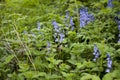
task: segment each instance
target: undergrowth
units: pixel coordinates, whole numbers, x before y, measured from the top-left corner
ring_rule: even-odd
[[[113,0],[112,3],[114,5],[108,5],[108,0],[1,0],[0,3],[0,79],[3,80],[119,80],[120,78],[120,56],[120,44],[119,40],[120,28],[120,17],[119,13],[120,1],[118,0]],[[89,19],[85,19],[85,17],[85,15],[82,16],[81,10],[83,14],[87,14]],[[87,22],[82,22],[79,20],[85,20]],[[84,23],[84,27],[80,25]],[[84,18],[84,19],[80,19],[80,18]]]

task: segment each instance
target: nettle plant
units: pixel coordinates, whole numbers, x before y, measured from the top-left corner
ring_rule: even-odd
[[[91,0],[61,0],[57,1],[53,0],[52,2],[49,0],[44,1],[40,0],[32,0],[32,3],[28,0],[22,0],[18,1],[14,0],[7,0],[0,5],[4,9],[1,9],[1,14],[0,41],[1,39],[0,46],[0,53],[2,53],[0,57],[0,79],[22,80],[26,79],[27,80],[67,80],[91,80],[89,79],[96,80],[107,80],[120,79],[119,74],[120,70],[119,67],[120,61],[119,63],[120,48],[119,50],[120,42],[119,44],[120,32],[120,27],[119,22],[120,24],[119,11],[119,4],[120,6],[119,0],[113,1],[115,0],[95,0],[97,1]]]

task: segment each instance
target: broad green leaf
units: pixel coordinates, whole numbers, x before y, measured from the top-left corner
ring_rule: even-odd
[[[100,80],[100,78],[98,76],[85,73],[81,74],[83,75],[81,79],[79,80],[91,80],[89,79],[94,80]]]
[[[14,57],[14,55],[8,55],[5,59],[5,60],[4,64],[8,64],[10,61],[11,63],[11,61]]]
[[[28,70],[30,68],[28,64],[24,63],[20,63],[18,64],[20,68],[19,70],[20,72],[24,72]]]

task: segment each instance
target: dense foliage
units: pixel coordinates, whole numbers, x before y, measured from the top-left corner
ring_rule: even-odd
[[[120,22],[120,0],[0,0],[0,79],[3,80],[120,80]]]

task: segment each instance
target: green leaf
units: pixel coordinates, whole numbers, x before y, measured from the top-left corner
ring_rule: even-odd
[[[14,55],[8,55],[5,59],[5,60],[4,64],[8,64],[10,61],[11,63],[11,61],[14,57]]]
[[[50,75],[52,74],[48,74],[45,76],[46,80],[50,80],[48,79],[52,80],[50,79],[55,80],[60,78],[62,77],[56,74],[54,74]]]
[[[107,73],[103,78],[102,80],[113,80],[113,78],[112,73]]]
[[[20,72],[24,72],[28,70],[29,69],[29,65],[25,63],[20,63],[18,64],[20,68],[19,70]]]
[[[57,65],[63,61],[61,60],[55,60],[57,61],[53,62],[53,64]]]
[[[105,75],[104,76],[102,79],[103,80],[109,80],[120,79],[120,73],[119,75],[120,71],[118,70],[116,70],[110,73],[108,73]]]
[[[81,74],[83,75],[81,79],[79,80],[91,80],[89,79],[94,80],[100,80],[100,78],[98,76],[85,73]]]
[[[46,76],[46,73],[44,72],[32,71],[27,71],[20,74],[21,75],[25,76],[25,78],[32,79],[33,78],[37,78],[41,76],[42,77]]]

